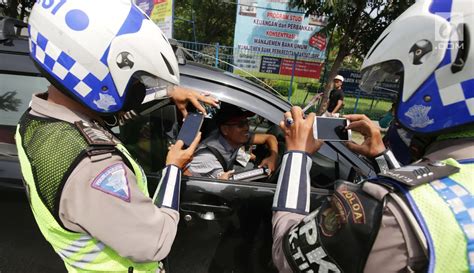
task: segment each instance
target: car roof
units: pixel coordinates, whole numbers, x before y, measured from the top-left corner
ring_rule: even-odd
[[[244,78],[229,72],[194,62],[186,62],[185,66],[180,64],[181,84],[186,87],[192,87],[201,91],[209,93],[220,100],[225,102],[234,104],[253,112],[277,124],[282,118],[282,112],[289,111],[291,104],[272,92]]]

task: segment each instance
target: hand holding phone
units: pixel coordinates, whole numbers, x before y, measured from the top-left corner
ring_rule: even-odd
[[[325,117],[317,116],[314,121],[313,128],[313,135],[315,139],[326,141],[350,141],[352,138],[352,134],[351,130],[346,128],[350,123],[349,119],[341,118],[337,118]]]
[[[177,140],[182,140],[184,144],[184,148],[185,148],[189,147],[200,131],[200,129],[202,125],[204,117],[202,114],[198,113],[189,113],[185,119],[183,124],[180,130],[178,135]]]

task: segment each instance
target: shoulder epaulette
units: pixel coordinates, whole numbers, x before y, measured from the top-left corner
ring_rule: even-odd
[[[386,177],[397,181],[410,187],[414,187],[437,180],[451,175],[455,173],[459,172],[459,168],[445,163],[441,161],[431,161],[427,160],[408,165],[395,169],[389,170],[382,174],[379,174],[379,176]]]
[[[113,139],[113,135],[105,129],[94,123],[83,121],[77,121],[74,123],[84,137],[91,146],[115,146],[116,144]]]

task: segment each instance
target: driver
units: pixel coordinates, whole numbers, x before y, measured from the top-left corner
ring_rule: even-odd
[[[270,152],[269,156],[264,159],[258,167],[267,167],[271,174],[276,168],[278,157],[278,145],[276,137],[270,134],[253,134],[249,132],[249,125],[248,118],[255,114],[245,111],[238,107],[230,104],[222,104],[221,108],[216,117],[216,121],[218,129],[210,134],[199,146],[196,151],[193,159],[189,165],[187,170],[191,175],[216,178],[228,180],[234,172],[234,167],[237,163],[237,168],[245,168],[252,155],[245,151],[245,146],[256,144],[266,144]]]

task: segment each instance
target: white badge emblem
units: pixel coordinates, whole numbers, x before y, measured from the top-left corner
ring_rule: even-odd
[[[434,120],[429,118],[428,113],[431,109],[431,107],[429,106],[417,105],[413,105],[405,114],[405,116],[409,117],[411,120],[411,126],[416,128],[424,128],[434,123]]]
[[[108,111],[110,106],[117,105],[117,104],[115,100],[111,95],[105,94],[99,94],[99,100],[94,100],[94,105],[95,103],[98,108]]]

